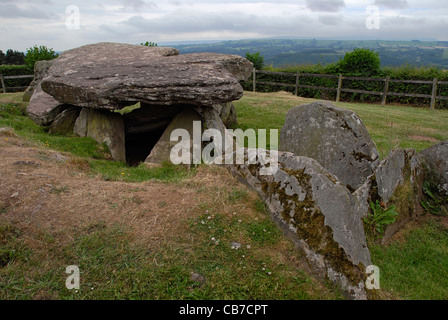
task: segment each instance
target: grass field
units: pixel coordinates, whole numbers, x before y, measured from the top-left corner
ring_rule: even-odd
[[[313,279],[305,270],[302,258],[292,243],[284,238],[267,215],[263,204],[254,193],[238,183],[223,168],[202,166],[188,170],[167,164],[158,168],[149,168],[143,165],[135,168],[111,161],[104,147],[87,138],[52,136],[24,115],[25,104],[20,103],[20,94],[0,94],[0,127],[12,127],[14,131],[0,137],[0,293],[0,299],[295,299],[343,299],[338,291]],[[381,268],[381,299],[448,299],[448,225],[446,217],[428,215],[412,223],[385,246],[371,245],[372,262]],[[355,110],[364,122],[383,157],[395,146],[420,150],[448,138],[448,112],[404,107],[341,103],[337,106]],[[284,92],[268,94],[245,92],[244,97],[235,103],[240,128],[281,129],[287,110],[292,107],[312,100],[299,98]],[[81,288],[77,292],[65,289],[65,266],[79,265],[81,272]],[[21,157],[42,164],[37,168],[19,168],[14,164]],[[56,151],[68,159],[60,163],[51,159]],[[204,282],[191,279],[192,272],[204,276]],[[233,241],[242,245],[238,250],[232,248]]]

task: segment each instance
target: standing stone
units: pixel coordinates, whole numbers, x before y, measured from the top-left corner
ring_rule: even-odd
[[[87,126],[89,111],[87,108],[82,108],[79,115],[74,124],[73,132],[79,136],[82,137],[86,137],[87,135]]]
[[[352,299],[366,299],[368,295],[365,286],[365,268],[372,263],[367,245],[357,199],[348,190],[338,179],[319,164],[316,160],[286,152],[279,152],[278,159],[278,171],[272,175],[259,175],[260,163],[248,164],[248,159],[242,165],[231,165],[227,167],[232,174],[258,192],[270,211],[271,216],[288,237],[292,239],[305,254],[311,268],[315,273],[341,287],[344,292]]]
[[[427,166],[430,171],[428,174],[430,174],[435,178],[438,185],[439,192],[444,196],[448,196],[448,140],[443,142],[436,144],[420,152],[419,156],[422,160]]]
[[[90,137],[99,143],[105,143],[109,148],[112,158],[117,161],[127,162],[126,161],[125,138],[123,117],[116,113],[103,110],[98,110],[87,108],[83,108],[74,125],[74,131],[77,135]]]
[[[72,107],[65,110],[56,117],[50,126],[49,133],[52,134],[56,133],[58,134],[65,135],[73,132],[74,126],[77,119],[80,113],[80,108],[76,107]]]
[[[281,130],[279,146],[279,150],[291,152],[299,156],[305,156],[315,159],[325,168],[334,175],[352,191],[356,190],[375,169],[379,163],[379,156],[376,147],[361,120],[353,111],[338,108],[329,102],[318,101],[312,103],[294,107],[288,111],[284,125]]]
[[[369,212],[369,203],[378,201],[383,204],[386,209],[394,205],[398,214],[394,223],[387,226],[381,240],[384,245],[394,234],[408,223],[424,212],[420,204],[422,196],[422,186],[424,178],[424,172],[422,169],[421,162],[414,149],[403,150],[399,148],[391,151],[387,157],[381,162],[375,171],[358,190],[353,193],[356,198],[359,206],[358,212],[362,214],[362,218],[366,217]]]
[[[41,61],[37,61],[34,66],[34,78],[33,80],[26,90],[23,95],[23,101],[25,102],[29,102],[31,97],[33,94],[35,90],[40,83],[42,79],[46,76],[48,70],[54,61],[55,60],[43,60]]]
[[[34,79],[26,91],[23,98],[24,101],[29,101],[29,104],[27,108],[27,114],[36,124],[46,126],[50,125],[54,120],[54,119],[67,107],[42,90],[41,83],[42,79],[48,75],[48,70],[54,62],[54,60],[47,61],[40,61],[36,62],[34,69],[35,74]]]
[[[214,106],[217,110],[222,121],[227,128],[233,126],[237,124],[237,116],[235,107],[233,103],[229,102],[230,103],[226,103]]]
[[[43,91],[40,84],[38,84],[32,96],[31,97],[30,102],[27,108],[27,114],[36,124],[44,126],[48,126],[53,122],[57,115],[61,113],[66,107],[66,106],[60,103],[51,96]]]
[[[202,135],[202,120],[199,114],[191,108],[187,108],[187,109],[177,115],[171,122],[165,130],[162,136],[152,150],[145,162],[150,163],[161,163],[170,159],[170,154],[172,149],[175,145],[179,143],[178,141],[171,141],[170,138],[173,131],[177,129],[182,129],[187,131],[189,135],[190,139],[190,151],[189,164],[193,163],[193,124],[196,120],[199,124],[199,134]],[[200,152],[202,152],[201,146],[199,145]]]

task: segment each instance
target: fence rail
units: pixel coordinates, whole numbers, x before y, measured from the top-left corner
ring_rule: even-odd
[[[15,79],[34,78],[34,75],[23,75],[9,76],[5,76],[2,74],[0,74],[0,81],[3,94],[4,93],[6,93],[7,89],[9,89],[11,88],[23,90],[27,88],[28,86],[9,87],[6,87],[5,82],[5,80]]]
[[[434,109],[436,104],[436,100],[448,100],[448,96],[437,96],[438,85],[448,85],[448,81],[439,81],[436,77],[432,80],[406,80],[392,79],[388,76],[384,78],[362,77],[357,77],[337,75],[301,73],[300,72],[294,73],[281,72],[258,70],[254,68],[252,74],[252,82],[253,90],[255,93],[257,84],[294,88],[294,94],[298,96],[298,89],[300,88],[327,91],[336,91],[336,102],[340,102],[341,92],[356,93],[381,96],[382,100],[381,104],[386,105],[388,95],[389,96],[425,98],[431,99],[430,105],[430,109]],[[397,92],[393,92],[389,91],[389,83],[402,83],[425,84],[432,84],[432,90],[431,94],[417,94]],[[343,87],[343,80],[371,81],[384,82],[384,87],[383,91],[373,91],[353,89]],[[338,79],[337,87],[332,87],[314,86],[310,85],[300,84],[300,78],[303,77],[332,78]],[[267,74],[285,76],[295,77],[295,84],[289,83],[272,82],[266,81],[257,81],[257,74]]]

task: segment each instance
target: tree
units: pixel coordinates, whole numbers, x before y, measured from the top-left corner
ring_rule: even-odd
[[[255,69],[260,70],[263,68],[264,62],[264,58],[259,52],[252,54],[248,52],[247,51],[245,58],[251,62],[252,62]]]
[[[2,50],[0,50],[0,65],[6,64],[6,57]]]
[[[50,49],[43,45],[39,46],[35,45],[34,47],[30,48],[27,49],[27,52],[25,58],[25,64],[31,68],[34,68],[34,64],[38,61],[45,60],[51,60],[57,57],[59,57],[58,56],[52,48]]]
[[[344,57],[337,64],[337,68],[339,73],[346,75],[357,76],[372,76],[380,74],[380,66],[381,62],[379,57],[379,53],[369,49],[362,48],[358,48],[350,52],[346,53]]]
[[[25,56],[23,52],[15,51],[17,50],[8,49],[6,53],[5,58],[4,64],[11,65],[23,65],[24,63],[24,58]]]
[[[146,46],[150,47],[157,46],[157,43],[153,42],[149,42],[147,41],[144,43],[140,43],[140,45]]]

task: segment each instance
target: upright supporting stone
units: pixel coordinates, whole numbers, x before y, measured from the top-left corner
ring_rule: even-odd
[[[182,112],[177,115],[168,126],[159,140],[151,151],[151,152],[145,161],[147,163],[161,163],[164,161],[170,160],[170,154],[173,147],[175,145],[179,142],[176,141],[170,141],[171,134],[174,130],[179,129],[183,129],[187,130],[190,136],[191,141],[192,141],[193,137],[193,121],[199,121],[202,125],[202,120],[198,113],[191,108],[189,108]],[[191,146],[190,150],[193,150],[193,143],[191,142],[190,145]],[[192,154],[190,156],[190,163],[193,162],[191,158]],[[201,132],[202,135],[202,129]]]
[[[81,136],[87,136],[92,138],[99,143],[105,143],[109,148],[112,158],[117,161],[126,162],[125,137],[124,124],[122,116],[113,112],[88,108],[83,108],[75,123],[74,130],[75,133]]]

